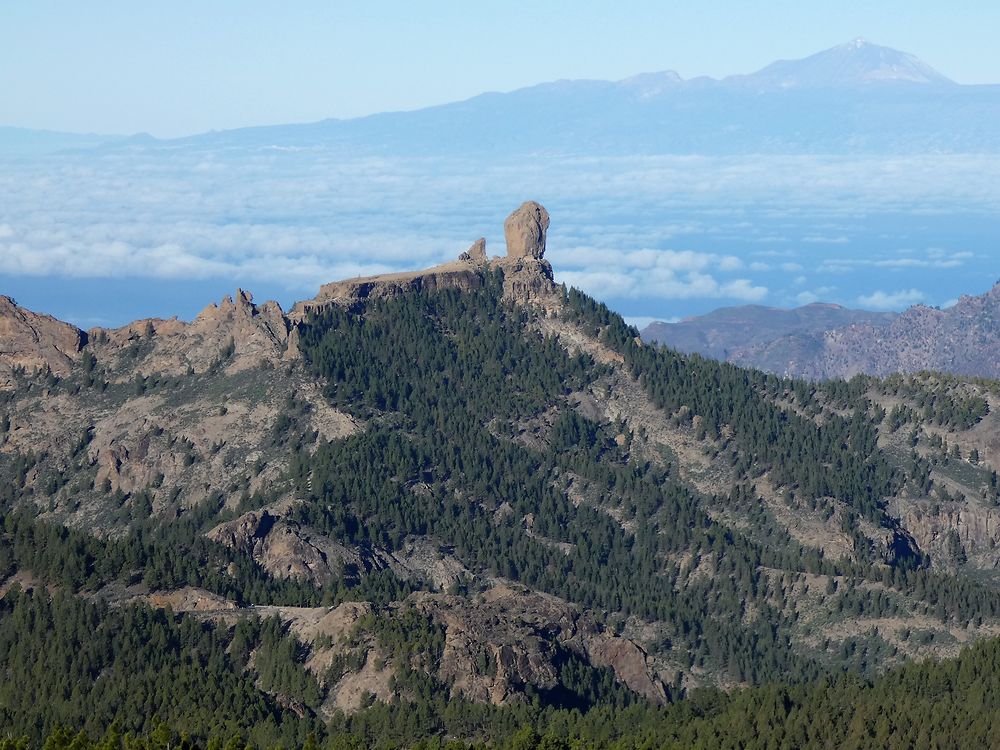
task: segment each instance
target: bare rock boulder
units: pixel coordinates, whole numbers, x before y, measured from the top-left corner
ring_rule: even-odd
[[[536,202],[528,200],[506,218],[504,228],[508,258],[522,258],[527,257],[540,259],[544,256],[546,241],[546,235],[550,220],[549,215],[545,208]]]

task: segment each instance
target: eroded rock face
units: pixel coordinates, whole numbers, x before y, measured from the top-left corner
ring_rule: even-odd
[[[501,585],[472,600],[454,596],[421,593],[411,594],[410,601],[446,627],[445,648],[437,677],[452,685],[453,692],[473,701],[502,705],[526,700],[525,687],[530,685],[539,690],[551,690],[559,685],[559,662],[569,654],[575,654],[591,665],[612,669],[619,680],[632,690],[658,705],[667,702],[665,688],[648,662],[645,652],[633,641],[607,633],[592,615],[556,597],[539,593],[523,592]]]
[[[22,368],[28,371],[49,370],[58,375],[67,374],[86,341],[85,334],[76,327],[47,315],[35,313],[19,306],[10,297],[0,296],[0,389],[12,385],[11,375],[14,368]]]
[[[297,303],[291,312],[292,319],[302,319],[308,312],[332,303],[349,306],[369,300],[392,298],[423,291],[433,292],[445,289],[474,290],[483,286],[482,272],[460,259],[420,271],[385,274],[333,282],[321,286],[319,294],[312,300]]]
[[[485,238],[480,238],[472,244],[468,250],[460,254],[459,260],[477,263],[481,263],[486,261],[486,242]]]
[[[554,297],[556,290],[552,267],[546,260],[529,256],[519,257],[509,257],[499,259],[498,264],[504,274],[504,297],[515,302],[545,305],[556,303]]]
[[[117,329],[94,328],[88,333],[95,355],[100,358],[135,346],[147,350],[137,370],[143,374],[158,373],[176,375],[184,374],[190,369],[199,374],[219,365],[231,373],[255,367],[266,361],[276,364],[297,354],[290,321],[277,302],[271,301],[256,305],[250,292],[238,289],[234,297],[226,296],[219,304],[211,303],[201,311],[190,324],[174,319],[167,320],[153,319],[138,321]]]
[[[504,225],[504,230],[507,247],[507,258],[521,258],[526,257],[540,259],[544,256],[546,242],[546,234],[550,223],[549,215],[545,208],[536,202],[528,200],[506,218]]]
[[[393,298],[421,291],[432,292],[444,289],[473,290],[483,286],[488,268],[503,270],[505,297],[511,301],[544,305],[552,301],[555,290],[552,268],[543,258],[550,215],[540,204],[530,201],[523,204],[506,219],[504,227],[507,246],[507,255],[491,260],[487,259],[485,238],[479,238],[454,261],[418,271],[394,273],[336,281],[323,285],[314,299],[298,303],[289,315],[293,323],[302,320],[310,313],[331,304],[356,307],[369,300]],[[291,336],[296,332],[293,325]]]
[[[327,585],[340,575],[341,569],[352,569],[362,574],[389,567],[389,561],[381,555],[371,554],[339,544],[311,529],[273,515],[266,510],[247,513],[233,520],[216,526],[206,535],[212,540],[248,555],[275,577],[306,580],[320,587]]]

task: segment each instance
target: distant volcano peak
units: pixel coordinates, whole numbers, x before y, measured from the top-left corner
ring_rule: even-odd
[[[883,83],[902,83],[932,85],[955,85],[952,81],[912,54],[875,44],[860,36],[848,42],[798,60],[779,60],[754,73],[743,76],[730,76],[727,81],[766,89],[779,88],[836,88]]]

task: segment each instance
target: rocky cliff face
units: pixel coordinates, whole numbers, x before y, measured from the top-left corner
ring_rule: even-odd
[[[51,316],[35,313],[18,306],[10,297],[0,296],[0,390],[11,385],[13,371],[19,369],[29,371],[48,370],[60,376],[68,372],[87,340],[86,334],[74,326],[57,320]]]
[[[869,325],[855,325],[827,331],[818,336],[819,350],[814,360],[803,362],[791,373],[810,377],[848,377],[859,372],[880,376],[898,372],[912,372],[931,370],[993,378],[1000,377],[1000,283],[983,295],[962,297],[953,307],[942,310],[919,305],[907,309],[886,326],[879,328]]]
[[[523,591],[501,584],[470,600],[455,596],[415,594],[412,598],[416,607],[428,613],[446,627],[445,649],[437,676],[452,686],[453,693],[474,701],[498,705],[525,701],[524,689],[527,685],[539,691],[554,690],[559,686],[559,664],[566,654],[575,654],[591,665],[611,669],[623,684],[652,702],[662,704],[666,702],[666,691],[645,652],[631,640],[607,633],[592,615],[556,597]]]
[[[88,334],[95,356],[103,358],[142,351],[137,370],[143,374],[161,374],[180,375],[188,372],[201,373],[223,365],[230,373],[256,367],[265,361],[273,365],[297,357],[293,326],[277,302],[268,301],[261,305],[255,304],[251,293],[238,289],[234,297],[226,296],[219,304],[211,303],[189,324],[176,319],[164,320],[154,319],[137,321],[118,329],[93,328]]]
[[[422,271],[387,274],[339,281],[323,285],[315,298],[298,304],[293,309],[293,316],[303,316],[309,311],[321,308],[327,304],[351,305],[370,300],[392,298],[420,291],[432,292],[444,289],[470,290],[481,287],[483,280],[482,270],[470,259],[442,264]]]
[[[555,289],[551,265],[543,259],[549,222],[548,212],[539,204],[529,200],[510,214],[504,224],[507,252],[506,256],[487,260],[485,238],[477,239],[457,260],[419,271],[388,274],[344,280],[323,285],[315,298],[296,305],[291,314],[293,319],[300,319],[310,312],[329,304],[353,305],[374,299],[392,298],[418,291],[435,291],[443,289],[471,290],[482,286],[488,271],[499,270],[503,273],[506,297],[516,303],[551,304]]]

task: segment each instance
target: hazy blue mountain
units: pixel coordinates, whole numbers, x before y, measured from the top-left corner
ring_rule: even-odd
[[[787,337],[821,334],[826,331],[856,324],[865,324],[877,327],[888,325],[898,314],[855,310],[828,303],[815,303],[790,309],[751,305],[721,308],[705,315],[686,318],[675,323],[654,321],[641,332],[643,340],[657,342],[686,353],[696,353],[719,360],[729,360],[742,357],[747,352],[754,352]]]
[[[120,143],[128,139],[122,135],[79,134],[4,126],[0,126],[0,156],[33,157],[71,149],[86,149],[113,143]]]
[[[970,86],[956,84],[910,54],[857,40],[799,60],[776,62],[755,73],[716,80],[703,77],[685,80],[674,72],[645,73],[619,81],[567,80],[545,83],[507,93],[485,93],[468,100],[409,112],[384,113],[350,120],[328,120],[310,124],[260,127],[210,133],[183,140],[194,147],[342,147],[354,153],[484,155],[512,153],[641,154],[859,153],[992,152],[1000,150],[1000,85]]]
[[[884,378],[895,373],[937,371],[966,376],[990,378],[1000,377],[1000,282],[981,295],[963,295],[955,304],[945,309],[916,304],[899,313],[880,313],[847,309],[833,304],[814,304],[789,310],[752,306],[725,308],[673,324],[657,322],[642,330],[642,339],[665,344],[673,348],[785,376],[810,379],[849,378],[860,373]]]
[[[482,156],[533,153],[567,153],[589,155],[641,154],[860,153],[1000,152],[1000,85],[958,85],[913,55],[858,39],[799,60],[780,60],[754,73],[717,79],[702,77],[684,80],[674,71],[644,73],[618,81],[558,80],[506,93],[485,93],[467,100],[408,112],[390,112],[352,119],[218,131],[162,142],[144,140],[138,145],[204,148],[340,148],[352,153]],[[75,147],[136,145],[136,140],[109,136],[82,136],[0,128],[0,154],[39,154]]]
[[[731,84],[741,83],[759,88],[808,88],[853,87],[872,84],[905,83],[944,86],[956,86],[954,82],[911,54],[869,43],[862,37],[800,60],[779,60],[750,75],[729,77],[724,82]]]

